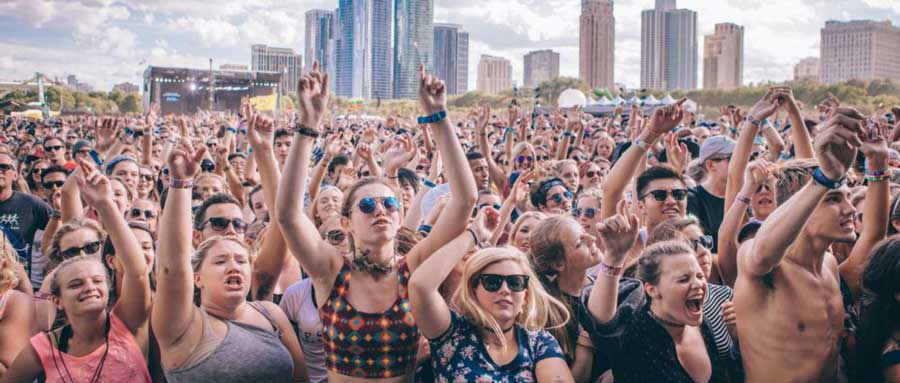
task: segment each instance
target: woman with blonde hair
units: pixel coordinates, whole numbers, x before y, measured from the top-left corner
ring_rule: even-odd
[[[544,213],[533,211],[522,214],[519,216],[512,228],[508,243],[511,246],[526,254],[530,250],[530,236],[540,222],[547,217]]]
[[[482,249],[469,258],[464,268],[462,281],[448,305],[439,292],[440,285],[464,255],[463,249],[480,244],[491,235],[493,226],[498,225],[497,212],[487,206],[480,211],[471,228],[441,248],[418,268],[410,279],[410,303],[421,332],[429,341],[433,371],[436,381],[497,381],[574,382],[573,378],[557,342],[545,329],[548,323],[562,324],[569,320],[569,316],[557,317],[555,313],[565,312],[561,302],[552,297],[541,287],[524,254],[512,248],[494,248]]]
[[[3,347],[0,347],[0,379],[3,377],[20,351],[28,345],[29,339],[35,331],[33,326],[35,314],[33,301],[31,297],[15,288],[19,285],[21,275],[17,270],[22,267],[17,260],[17,254],[11,246],[4,233],[0,232],[0,238],[3,242],[0,248],[0,337],[3,341]]]

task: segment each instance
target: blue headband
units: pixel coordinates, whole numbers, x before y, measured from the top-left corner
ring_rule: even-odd
[[[559,185],[563,185],[562,181],[556,178],[550,180],[545,183],[539,188],[538,193],[540,195],[546,195],[546,194],[549,190],[555,186]]]
[[[125,161],[131,161],[137,163],[137,161],[132,157],[128,155],[119,155],[110,160],[106,167],[106,175],[110,175],[115,166],[119,163]]]

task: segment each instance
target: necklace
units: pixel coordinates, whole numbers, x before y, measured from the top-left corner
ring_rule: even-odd
[[[394,264],[394,258],[382,263],[377,263],[372,261],[369,257],[370,251],[368,250],[363,250],[355,254],[351,262],[352,265],[355,270],[365,272],[372,275],[377,278],[385,276],[393,270]]]
[[[652,310],[648,308],[649,315],[655,320],[658,322],[662,324],[670,327],[674,327],[678,328],[685,327],[685,324],[676,323],[671,321],[666,320],[657,316]]]

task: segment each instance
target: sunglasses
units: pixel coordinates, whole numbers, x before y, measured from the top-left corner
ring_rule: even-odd
[[[64,258],[71,258],[77,256],[82,253],[86,254],[93,254],[99,251],[101,246],[101,241],[94,241],[79,247],[75,247],[69,248],[60,252]]]
[[[44,149],[46,151],[55,151],[64,149],[64,146],[56,145],[58,146],[45,146]]]
[[[519,155],[521,156],[517,156],[515,160],[516,164],[521,164],[527,162],[532,163],[534,160],[534,158],[530,156]]]
[[[152,175],[146,174],[141,174],[140,177],[141,180],[144,181],[151,181],[152,179]]]
[[[476,277],[476,281],[481,284],[484,289],[489,292],[496,292],[500,290],[504,281],[511,292],[521,292],[526,289],[530,277],[526,275],[509,275],[487,274],[481,274]]]
[[[131,217],[136,218],[140,218],[143,212],[143,216],[147,219],[155,218],[157,213],[152,210],[142,210],[138,208],[131,208],[130,213]]]
[[[0,163],[0,172],[3,172],[10,171],[15,169],[13,165],[10,164]]]
[[[428,168],[424,165],[417,165],[416,168],[417,171],[423,171],[427,169]]]
[[[330,244],[335,246],[340,244],[344,242],[346,238],[346,236],[344,232],[340,230],[335,229],[330,231],[325,234],[323,239],[327,239]]]
[[[34,174],[40,174],[45,168],[33,168],[31,172]],[[0,164],[0,168],[2,168],[4,164]]]
[[[473,209],[472,216],[473,218],[477,216],[478,211],[480,211],[483,207],[490,206],[499,211],[500,210],[502,206],[498,204],[482,204]]]
[[[724,157],[713,157],[708,159],[709,161],[718,162],[726,161],[730,161],[731,157],[732,156],[726,156]],[[757,154],[758,156],[758,153]]]
[[[394,197],[390,196],[388,197],[367,197],[360,200],[357,205],[358,209],[363,213],[368,215],[374,213],[380,201],[387,213],[392,213],[398,211],[400,207],[400,202]]]
[[[586,178],[587,178],[602,177],[603,175],[604,174],[600,171],[587,171],[585,174]]]
[[[60,188],[64,185],[65,181],[59,180],[61,181],[46,181],[42,183],[43,188],[46,189]]]
[[[208,223],[214,231],[219,232],[225,231],[230,224],[236,233],[244,233],[248,225],[240,218],[231,219],[220,217],[212,217],[200,225],[198,229],[202,230]]]
[[[574,194],[569,191],[567,191],[563,193],[557,193],[549,197],[549,200],[554,202],[558,204],[563,202],[565,200],[571,200],[574,198]]]
[[[699,245],[706,249],[711,249],[714,245],[714,241],[712,235],[703,235],[695,239],[691,239],[692,245],[695,251],[699,251]]]
[[[682,201],[687,198],[688,190],[686,189],[673,189],[671,190],[654,190],[647,193],[641,197],[641,199],[645,198],[649,195],[652,195],[655,200],[659,202],[664,202],[669,194],[677,201]]]
[[[576,218],[578,218],[583,214],[586,218],[590,219],[594,218],[597,214],[597,209],[593,208],[574,208],[572,211],[572,215]]]

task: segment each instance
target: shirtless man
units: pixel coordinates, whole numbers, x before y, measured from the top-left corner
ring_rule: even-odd
[[[820,168],[816,176],[765,220],[754,240],[745,242],[739,251],[737,280],[735,286],[734,305],[738,319],[737,327],[747,382],[832,382],[838,379],[838,356],[845,314],[842,304],[837,261],[827,251],[832,243],[854,240],[853,219],[855,210],[849,200],[849,188],[836,181],[843,180],[860,146],[870,144],[862,141],[863,134],[858,120],[861,116],[853,109],[842,109],[823,124],[814,144]]]

